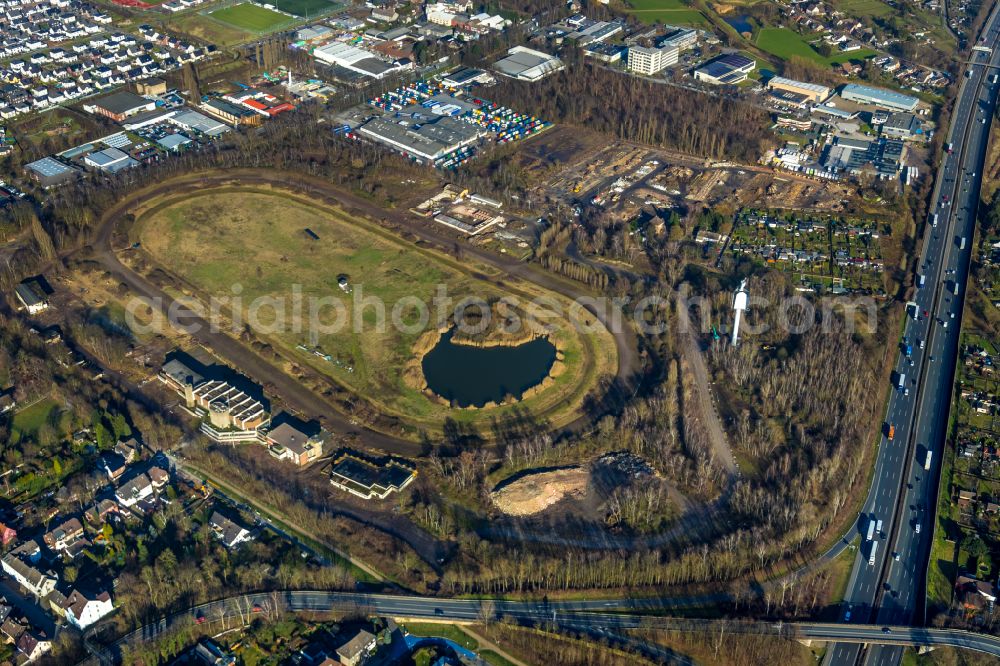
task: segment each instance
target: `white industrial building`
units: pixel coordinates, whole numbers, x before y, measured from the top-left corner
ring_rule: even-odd
[[[531,82],[538,81],[552,73],[564,69],[564,64],[558,57],[522,46],[515,46],[508,50],[508,56],[496,62],[493,68],[499,73],[508,77]]]
[[[627,66],[630,71],[649,76],[657,73],[669,66],[676,64],[679,59],[679,49],[675,47],[667,47],[655,48],[639,46],[633,46],[628,49],[628,55]]]

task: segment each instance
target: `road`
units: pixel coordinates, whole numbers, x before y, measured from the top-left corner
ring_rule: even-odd
[[[898,646],[956,646],[1000,656],[1000,638],[958,630],[928,629],[904,626],[854,625],[831,623],[740,622],[662,617],[631,612],[633,601],[521,601],[454,599],[397,595],[318,591],[276,591],[236,596],[199,605],[160,619],[128,634],[101,650],[106,662],[113,662],[123,646],[136,641],[149,641],[165,631],[194,624],[208,624],[211,630],[221,630],[241,625],[260,615],[276,614],[280,611],[302,612],[313,611],[359,612],[399,618],[424,619],[462,623],[507,618],[522,624],[550,623],[565,628],[613,638],[625,629],[648,628],[708,632],[724,628],[727,633],[749,633],[779,635],[792,639],[819,641],[839,640]],[[613,612],[608,608],[617,605],[630,609],[625,612]]]
[[[935,505],[958,351],[962,307],[969,268],[982,169],[997,90],[992,80],[1000,55],[973,50],[956,102],[948,141],[952,146],[939,167],[932,206],[938,222],[926,224],[917,279],[918,286],[908,311],[893,381],[899,386],[890,396],[886,421],[895,427],[895,439],[882,438],[871,492],[858,525],[863,543],[850,576],[843,618],[847,621],[886,624],[923,624],[927,566],[933,535]],[[856,645],[838,644],[828,652],[826,663],[838,666],[858,663],[887,665],[900,663],[901,647],[874,647],[868,651]],[[982,40],[997,45],[1000,34],[999,5],[985,23]],[[883,520],[882,534],[870,542],[865,539],[870,520]],[[905,345],[913,347],[908,356]]]

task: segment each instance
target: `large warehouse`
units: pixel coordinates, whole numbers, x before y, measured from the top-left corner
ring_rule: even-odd
[[[752,59],[739,54],[731,53],[719,57],[703,65],[695,70],[694,76],[696,80],[716,85],[734,85],[745,81],[756,66],[756,62]]]
[[[418,123],[402,119],[396,121],[385,118],[375,118],[359,128],[359,133],[381,143],[385,144],[421,161],[434,162],[461,148],[474,143],[480,138],[480,129],[476,126],[448,116],[441,116],[435,120]]]
[[[496,62],[493,68],[499,73],[508,77],[531,82],[537,81],[552,73],[564,69],[564,64],[560,59],[548,54],[521,46],[515,46],[508,50],[508,56]]]
[[[852,83],[845,85],[841,91],[840,96],[845,100],[863,104],[871,105],[896,111],[903,111],[912,112],[917,106],[919,102],[917,98],[893,91],[884,89],[861,85]]]
[[[790,92],[805,97],[810,101],[814,103],[820,103],[831,95],[831,89],[822,85],[799,81],[778,76],[774,76],[768,81],[767,86],[770,90],[785,92]]]

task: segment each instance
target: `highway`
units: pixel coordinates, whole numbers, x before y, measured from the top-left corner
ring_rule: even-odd
[[[954,108],[949,136],[950,152],[946,152],[938,171],[929,220],[925,227],[915,293],[907,315],[885,420],[895,428],[895,438],[882,437],[872,487],[858,526],[862,543],[849,580],[842,619],[846,622],[904,625],[924,623],[925,582],[934,526],[934,510],[958,351],[962,310],[979,198],[980,182],[997,90],[992,78],[1000,61],[1000,54],[973,50]],[[866,650],[862,646],[839,643],[829,650],[825,663],[837,666],[860,663],[886,665],[900,663],[902,647],[882,645]],[[1000,9],[995,8],[984,26],[981,43],[996,45],[1000,36]],[[869,520],[883,521],[882,531],[871,542],[866,539]]]
[[[630,601],[517,601],[439,598],[397,595],[318,591],[276,591],[235,596],[199,605],[158,620],[132,632],[102,650],[100,656],[106,664],[115,662],[129,643],[149,640],[170,629],[196,624],[208,624],[211,631],[220,631],[247,623],[260,616],[268,617],[284,611],[297,612],[320,611],[360,612],[400,618],[445,620],[462,623],[508,618],[522,624],[548,623],[615,639],[623,629],[657,628],[675,631],[712,631],[724,628],[726,632],[780,635],[792,639],[818,641],[837,640],[893,646],[957,646],[1000,656],[1000,638],[957,630],[928,629],[904,626],[857,625],[833,623],[795,623],[685,619],[653,616],[630,612],[615,613],[606,607],[635,603]]]

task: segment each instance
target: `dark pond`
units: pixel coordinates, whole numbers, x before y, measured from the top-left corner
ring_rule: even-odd
[[[735,17],[727,18],[724,20],[739,33],[753,33],[753,28],[747,15]]]
[[[556,347],[545,338],[538,338],[518,346],[477,347],[452,343],[453,330],[443,335],[439,343],[423,357],[422,368],[428,387],[437,394],[462,406],[482,406],[491,401],[500,402],[509,394],[519,399],[526,390],[542,382],[549,372],[556,358]]]

